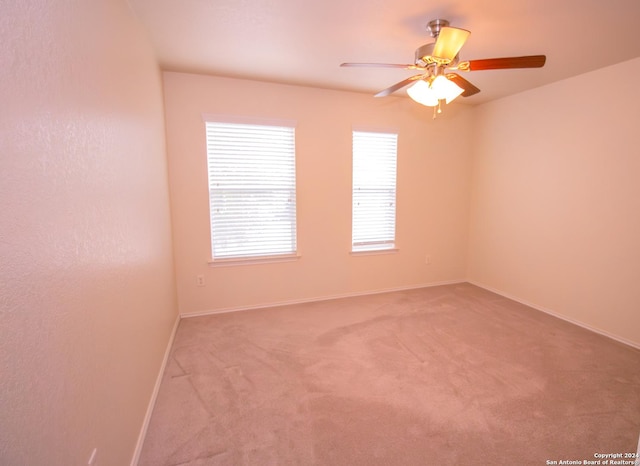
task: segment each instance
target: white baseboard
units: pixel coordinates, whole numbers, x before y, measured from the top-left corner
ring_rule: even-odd
[[[172,346],[178,327],[181,318],[179,314],[176,319],[167,345],[162,363],[158,373],[154,387],[147,409],[141,430],[139,435],[131,462],[131,466],[137,466],[149,424],[153,411],[164,373],[168,361]]]
[[[626,339],[593,326],[587,324],[581,321],[573,319],[555,311],[543,307],[511,295],[500,290],[494,289],[481,283],[470,280],[467,281],[469,283],[489,291],[537,310],[553,316],[583,328],[637,349],[640,349],[640,343],[632,341]]]
[[[295,300],[291,300],[274,302],[257,305],[228,308],[224,308],[215,310],[199,311],[180,314],[182,318],[186,318],[202,316],[225,313],[252,310],[287,305],[324,301],[343,298],[378,294],[399,291],[454,284],[465,283],[467,280],[462,279],[436,282],[408,286],[348,293],[307,298]]]

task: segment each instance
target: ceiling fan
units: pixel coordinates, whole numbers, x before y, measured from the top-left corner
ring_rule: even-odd
[[[411,70],[419,70],[420,73],[403,80],[377,93],[374,97],[382,97],[387,96],[410,84],[414,84],[406,91],[411,98],[421,104],[434,107],[434,117],[441,112],[441,106],[443,99],[447,104],[459,96],[467,97],[479,93],[480,89],[454,71],[470,71],[527,68],[538,68],[544,66],[546,59],[546,55],[540,55],[460,61],[458,54],[471,32],[466,30],[449,26],[449,21],[442,19],[437,19],[427,23],[427,28],[435,42],[420,46],[415,52],[415,64],[357,63],[342,63],[340,67],[376,67],[399,68]]]

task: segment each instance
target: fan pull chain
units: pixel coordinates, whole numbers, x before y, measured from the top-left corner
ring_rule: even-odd
[[[442,100],[438,100],[438,105],[433,107],[433,119],[436,119],[437,115],[442,113],[441,104]]]

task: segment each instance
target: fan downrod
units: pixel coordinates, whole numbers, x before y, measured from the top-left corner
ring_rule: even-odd
[[[440,33],[441,29],[450,25],[449,21],[444,19],[436,19],[431,21],[427,25],[427,29],[430,33],[433,38],[436,39]]]

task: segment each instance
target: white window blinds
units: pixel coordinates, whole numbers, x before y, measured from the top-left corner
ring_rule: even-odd
[[[353,136],[352,233],[352,248],[353,252],[391,249],[395,247],[396,193],[397,134],[354,131]]]
[[[207,120],[206,128],[212,255],[214,259],[235,259],[296,254],[295,131],[295,127],[215,122]]]

